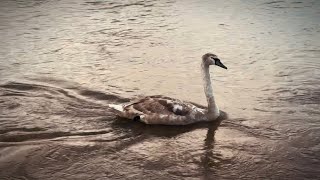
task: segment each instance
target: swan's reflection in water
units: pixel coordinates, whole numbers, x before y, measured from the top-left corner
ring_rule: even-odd
[[[217,122],[208,127],[208,129],[204,145],[204,155],[202,159],[202,163],[204,172],[204,178],[209,178],[209,175],[212,170],[214,170],[215,169],[211,167],[213,167],[216,165],[214,159],[218,157],[215,157],[213,152],[215,139],[214,136],[219,124],[220,124],[221,120],[220,122]]]
[[[199,172],[195,174],[206,179],[212,177],[215,173],[215,169],[219,166],[225,162],[221,154],[217,153],[214,153],[215,141],[215,133],[218,129],[222,121],[226,119],[228,115],[222,111],[221,115],[216,121],[210,122],[204,122],[183,126],[161,125],[148,125],[138,122],[128,121],[127,119],[117,118],[112,124],[113,129],[121,132],[125,131],[130,134],[131,137],[134,137],[131,140],[117,145],[116,150],[119,151],[123,150],[126,148],[140,144],[149,139],[153,138],[160,139],[174,139],[179,138],[182,134],[187,133],[194,131],[200,130],[205,132],[204,136],[200,137],[204,139],[198,139],[200,136],[194,137],[200,142],[204,142],[201,146],[194,149],[193,150],[194,146],[188,147],[184,147],[180,146],[174,149],[174,147],[170,153],[170,150],[171,146],[168,146],[169,150],[165,150],[166,153],[168,153],[167,159],[163,159],[162,166],[166,166],[165,162],[169,161],[172,165],[172,163],[178,165],[179,162],[173,162],[177,159],[170,159],[170,154],[173,153],[179,153],[179,148],[182,148],[186,150],[191,152],[192,156],[198,156],[196,157],[188,157],[183,160],[195,158],[199,160],[191,163],[197,164],[197,168]],[[192,153],[192,151],[199,151],[200,148],[201,153]],[[152,156],[152,150],[149,155]],[[190,138],[189,141],[193,141]]]

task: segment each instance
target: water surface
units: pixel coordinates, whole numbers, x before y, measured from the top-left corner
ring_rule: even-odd
[[[33,0],[2,0],[0,4],[0,167],[0,178],[41,179],[183,179],[266,179],[319,179],[320,159],[320,70],[320,2],[316,0],[299,1],[295,0],[277,1],[266,0],[250,1],[161,0],[151,1],[129,1],[63,0],[59,1]],[[203,91],[200,69],[201,56],[209,51],[218,55],[228,69],[211,68],[214,91],[220,109],[228,113],[229,118],[220,122],[182,127],[149,126],[116,118],[107,108],[107,103],[123,103],[135,96],[160,94],[202,104],[206,103]]]

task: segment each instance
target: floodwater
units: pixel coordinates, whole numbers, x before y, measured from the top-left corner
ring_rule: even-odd
[[[286,179],[319,179],[320,171],[320,0],[259,0],[255,1],[219,0],[139,0],[110,1],[94,0],[0,0],[0,179]],[[219,122],[198,124],[189,126],[151,126],[118,118],[109,111],[106,104],[127,102],[131,98],[138,95],[164,95],[206,105],[200,70],[201,55],[208,52],[216,53],[228,69],[211,68],[215,96],[220,109],[227,113],[228,117]]]

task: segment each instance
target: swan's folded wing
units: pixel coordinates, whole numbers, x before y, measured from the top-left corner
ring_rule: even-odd
[[[141,114],[151,114],[153,113],[165,115],[163,114],[173,114],[177,115],[184,116],[188,115],[192,109],[191,104],[185,103],[179,100],[163,96],[147,96],[147,97],[136,99],[129,103],[124,106],[125,111],[130,111],[141,112]]]
[[[193,107],[192,111],[190,107],[186,108],[188,109],[177,110],[174,108],[169,110],[171,110],[175,112],[168,111],[168,113],[150,113],[140,116],[140,120],[145,123],[148,124],[154,124],[173,125],[185,125],[190,124],[201,121],[205,121],[206,119],[203,110],[191,105]]]
[[[203,113],[204,115],[203,109],[196,106],[191,103],[184,102],[179,100],[167,97],[161,96],[147,96],[149,97],[142,98],[134,101],[124,107],[125,111],[124,117],[131,119],[135,118],[139,116],[140,120],[148,124],[156,124],[177,125],[181,125],[190,124],[203,119]]]
[[[140,116],[140,121],[144,122],[146,124],[153,124],[170,125],[185,125],[190,124],[196,122],[192,120],[187,116],[180,116],[173,114],[162,114],[150,113],[152,114],[147,114]]]

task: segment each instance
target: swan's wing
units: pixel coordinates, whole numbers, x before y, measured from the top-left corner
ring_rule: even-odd
[[[179,100],[163,96],[150,96],[137,100],[124,108],[126,109],[128,107],[132,107],[136,110],[141,112],[144,114],[150,114],[154,113],[159,114],[172,114],[176,115],[185,116],[189,114],[192,110],[190,106],[190,104],[186,104],[183,102]]]
[[[140,118],[140,120],[148,124],[161,124],[176,125],[189,124],[199,120],[203,118],[204,109],[199,108],[194,105],[190,103],[183,102],[179,100],[163,96],[149,96],[147,97],[138,99],[133,101],[125,106],[124,107],[125,112],[124,113],[124,117],[131,119],[138,117]]]

